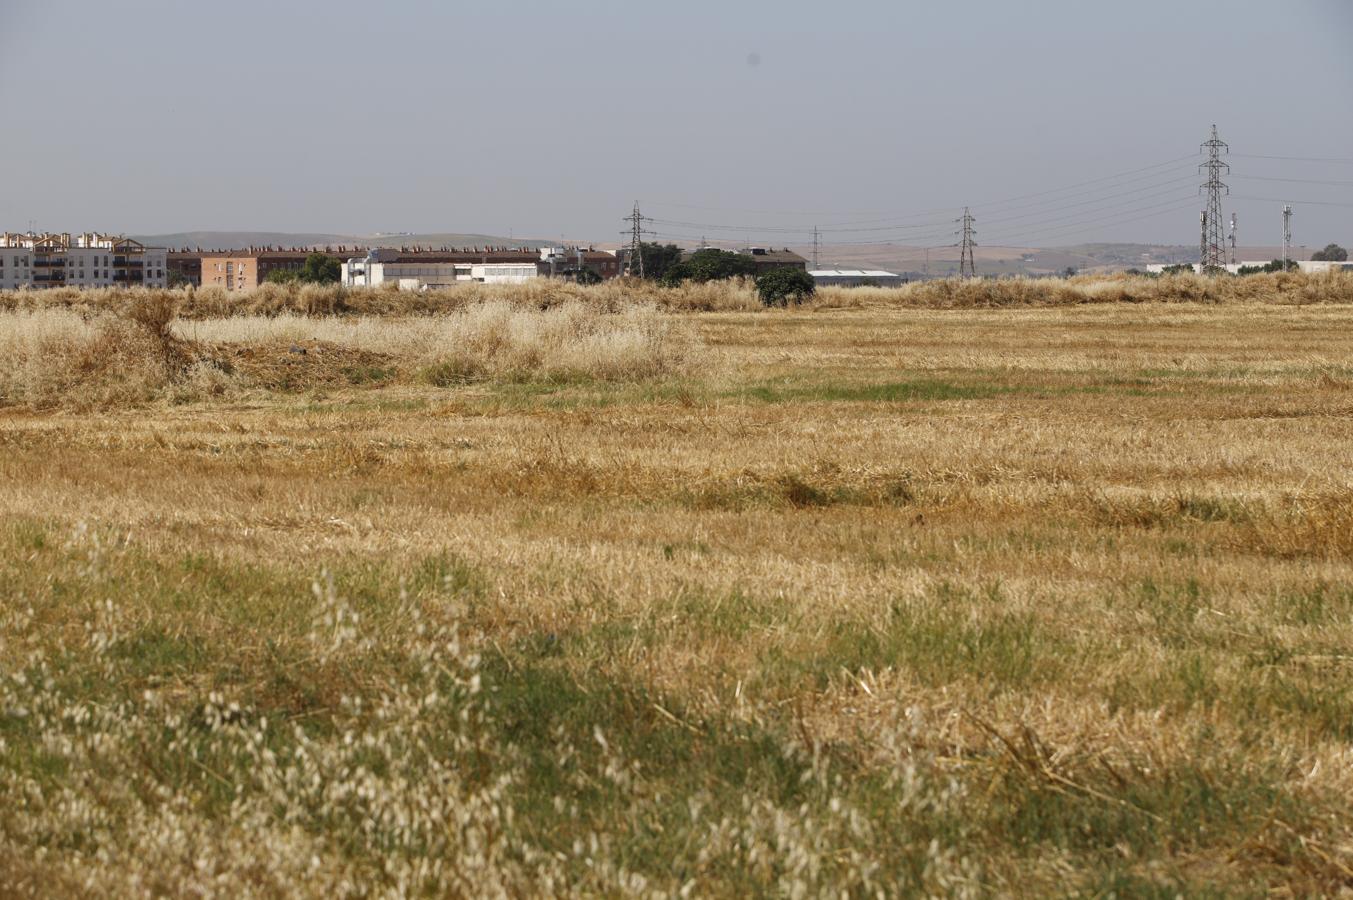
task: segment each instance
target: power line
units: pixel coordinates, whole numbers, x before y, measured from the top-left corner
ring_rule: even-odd
[[[1192,182],[1196,176],[1190,175],[1153,187],[1163,187],[1170,184],[1170,189],[1144,195],[1138,190],[1094,199],[1026,214],[985,220],[989,223],[1000,223],[1023,220],[1033,217],[1102,203],[1103,201],[1126,197],[1131,198],[1120,203],[1112,203],[1094,208],[1107,209],[1178,193],[1180,185],[1186,182]],[[1071,215],[1077,215],[1091,210],[1082,210]],[[1053,217],[1050,221],[1055,221],[1058,217]]]
[[[1116,224],[1125,224],[1159,217],[1174,212],[1196,207],[1196,198],[1191,198],[1185,200],[1175,201],[1139,209],[1139,214],[1126,217],[1117,214],[1110,219],[1102,217],[1069,223],[1032,232],[1006,232],[993,237],[988,235],[988,246],[993,246],[999,241],[1003,245],[1029,246],[1035,242],[1075,232],[1083,232],[1086,228],[1109,220]]]
[[[1110,221],[1114,222],[1135,221],[1178,208],[1182,203],[1192,207],[1196,201],[1194,196],[1184,197],[1180,196],[1155,204],[1122,209],[1111,216],[1107,216],[1097,213],[1085,218],[1061,219],[1056,223],[1032,231],[1022,230],[1031,227],[1032,223],[1026,223],[1019,232],[1008,229],[998,232],[998,237],[1014,234],[1020,234],[1024,236],[1059,232],[1078,227],[1091,226]],[[1123,219],[1122,215],[1130,215],[1135,213],[1145,213],[1130,219]]]
[[[1237,158],[1303,162],[1335,164],[1353,164],[1353,158],[1325,157],[1310,157],[1290,156],[1247,154],[1236,153],[1231,155]]]
[[[1311,184],[1327,186],[1353,186],[1353,181],[1327,180],[1292,178],[1236,174],[1231,177],[1243,179],[1276,182]]]
[[[1087,186],[1112,181],[1166,167],[1196,158],[1196,153],[1181,157],[1034,193],[976,204],[973,208],[985,209],[1023,200],[1063,193]],[[826,211],[820,210],[797,212],[778,210],[705,206],[678,203],[649,201],[650,206],[722,212],[733,212],[762,215],[803,216],[836,215],[855,215],[860,213],[847,211]],[[828,230],[840,227],[904,221],[949,212],[948,208],[936,208],[907,215],[893,215],[855,221],[829,223],[823,227]],[[807,233],[808,228],[782,228],[787,232]]]
[[[1233,199],[1267,202],[1282,203],[1290,202],[1299,205],[1331,206],[1332,207],[1353,208],[1353,203],[1347,202],[1303,200],[1291,200],[1283,198],[1261,197],[1246,195],[1234,195]]]

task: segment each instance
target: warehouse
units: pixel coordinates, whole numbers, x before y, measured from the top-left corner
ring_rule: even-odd
[[[815,285],[819,287],[831,286],[852,287],[866,286],[887,287],[894,287],[908,282],[904,276],[884,270],[824,269],[810,270],[809,274],[813,277]]]

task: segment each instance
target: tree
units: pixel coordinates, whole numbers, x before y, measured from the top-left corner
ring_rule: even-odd
[[[1294,271],[1300,269],[1295,261],[1276,259],[1267,264],[1256,266],[1241,266],[1236,273],[1241,276],[1245,276],[1257,274],[1274,273],[1285,271]]]
[[[1192,264],[1179,264],[1165,267],[1161,273],[1165,275],[1194,274],[1195,270]]]
[[[756,277],[756,285],[762,304],[769,306],[786,306],[791,302],[798,304],[815,294],[815,281],[807,271],[795,268],[780,268],[765,272]]]
[[[594,285],[603,282],[603,277],[591,268],[583,267],[571,273],[576,283],[582,285]]]
[[[326,284],[338,283],[341,279],[342,266],[339,260],[321,252],[315,252],[308,255],[300,269],[272,269],[265,280],[269,283],[280,284],[303,283]]]
[[[266,283],[277,284],[290,284],[299,281],[301,274],[299,270],[289,269],[273,269],[268,274],[265,280]]]
[[[300,280],[308,283],[323,284],[338,283],[341,279],[342,266],[338,259],[316,251],[308,256],[301,270]]]
[[[669,243],[664,245],[653,242],[645,242],[640,245],[645,279],[661,280],[669,269],[681,262],[682,252],[678,246]]]
[[[706,249],[695,252],[688,258],[668,269],[663,277],[663,283],[672,286],[687,280],[699,282],[719,281],[741,276],[756,276],[756,266],[751,257],[746,255],[717,249]]]
[[[1348,260],[1348,251],[1344,248],[1337,244],[1331,243],[1322,250],[1316,252],[1311,255],[1311,260],[1316,261],[1326,261],[1343,262]]]

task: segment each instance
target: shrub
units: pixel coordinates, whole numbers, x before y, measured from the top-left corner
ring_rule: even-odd
[[[762,303],[768,306],[785,306],[789,303],[801,303],[813,296],[816,290],[814,279],[807,271],[799,269],[783,268],[765,272],[756,278],[756,287]]]

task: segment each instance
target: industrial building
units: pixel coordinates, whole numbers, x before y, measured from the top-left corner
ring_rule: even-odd
[[[464,283],[504,284],[521,283],[540,277],[571,275],[586,267],[605,280],[619,275],[619,261],[613,253],[575,248],[546,248],[539,251],[517,250],[404,251],[391,249],[373,249],[364,256],[343,260],[341,283],[349,287],[376,287],[394,283],[405,290],[441,289]]]
[[[907,283],[908,279],[902,275],[884,270],[821,269],[808,271],[817,287],[829,286],[856,287],[862,286],[895,287]]]
[[[93,232],[73,236],[68,233],[6,233],[0,236],[0,289],[73,287],[82,288],[115,287],[165,287],[167,271],[166,249],[149,248],[129,238]]]
[[[791,269],[808,270],[808,259],[786,248],[777,251],[772,248],[751,247],[743,252],[751,256],[758,275],[768,271],[779,269]]]

